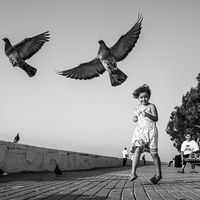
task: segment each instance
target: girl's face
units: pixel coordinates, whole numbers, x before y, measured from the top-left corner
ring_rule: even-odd
[[[141,104],[143,105],[147,105],[149,103],[149,99],[150,99],[148,94],[145,92],[142,93],[141,92],[138,98]]]

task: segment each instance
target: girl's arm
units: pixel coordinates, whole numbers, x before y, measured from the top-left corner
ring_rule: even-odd
[[[157,122],[158,120],[158,115],[156,107],[154,104],[150,104],[149,107],[150,105],[150,112],[152,113],[143,112],[143,116],[145,116],[152,120],[152,121]]]

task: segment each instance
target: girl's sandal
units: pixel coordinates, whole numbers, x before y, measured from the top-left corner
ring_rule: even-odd
[[[162,178],[162,175],[159,176],[155,175],[155,176],[150,179],[150,180],[153,184],[157,184]]]
[[[137,179],[139,177],[135,174],[134,174],[130,176],[130,180],[131,182]]]

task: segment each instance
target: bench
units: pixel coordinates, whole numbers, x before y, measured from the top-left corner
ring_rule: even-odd
[[[200,152],[198,151],[199,152],[194,152],[189,155],[189,157],[184,159],[184,161],[197,165],[200,165]]]

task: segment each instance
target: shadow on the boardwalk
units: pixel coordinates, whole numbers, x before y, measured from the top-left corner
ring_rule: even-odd
[[[1,177],[0,182],[1,183],[2,183],[17,181],[59,181],[74,180],[87,177],[91,177],[100,176],[109,173],[116,172],[120,172],[124,171],[131,170],[131,166],[128,166],[126,167],[105,168],[101,168],[88,170],[72,171],[66,171],[62,172],[63,174],[63,176],[55,176],[54,172],[25,172],[10,174],[10,175],[5,177]]]
[[[133,184],[128,179],[131,168],[131,166],[127,167],[105,168],[89,170],[81,171],[75,171],[63,172],[63,176],[57,176],[55,177],[53,172],[31,172],[12,174],[8,177],[4,177],[0,179],[0,199],[34,199],[40,200],[45,199],[51,200],[62,199],[72,200],[75,199],[92,199],[96,200],[113,199],[121,199],[123,195],[132,197],[132,188]]]

